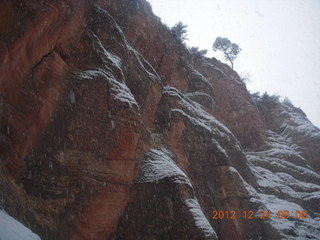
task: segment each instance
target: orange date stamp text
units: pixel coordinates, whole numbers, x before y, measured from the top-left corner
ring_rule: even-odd
[[[223,219],[268,219],[272,218],[283,219],[287,219],[291,218],[298,219],[307,219],[308,215],[307,211],[303,210],[290,211],[286,210],[281,210],[274,212],[261,210],[256,212],[250,210],[244,211],[224,210],[226,211],[212,211],[212,219],[220,220]]]

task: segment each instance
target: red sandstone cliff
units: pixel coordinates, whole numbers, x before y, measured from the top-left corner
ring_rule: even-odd
[[[266,194],[273,194],[280,198],[289,199],[315,212],[318,199],[307,196],[295,198],[284,191],[275,193],[264,188],[260,178],[267,170],[258,174],[262,167],[277,172],[260,162],[270,141],[279,141],[266,129],[275,130],[264,117],[237,74],[227,66],[214,59],[202,58],[195,60],[181,43],[177,42],[160,20],[154,16],[148,3],[142,0],[133,0],[76,1],[71,0],[58,3],[30,1],[8,1],[2,4],[0,12],[0,124],[1,129],[0,194],[5,209],[44,239],[247,239],[281,239],[282,233],[275,224],[259,219],[212,219],[212,211],[224,211],[232,209],[238,212],[245,210],[259,211],[268,203]],[[319,178],[314,170],[306,166],[305,161],[313,162],[316,170],[318,158],[305,144],[304,157],[295,152],[287,159],[300,159],[297,164],[313,172],[306,181],[316,185],[304,191],[311,193],[318,192]],[[300,180],[305,177],[296,173],[293,166],[288,173]],[[283,140],[282,144],[288,147],[292,143]],[[314,146],[318,146],[317,138],[313,142]],[[311,139],[306,135],[304,143]]]

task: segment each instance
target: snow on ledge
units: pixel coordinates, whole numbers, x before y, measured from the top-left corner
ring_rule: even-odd
[[[29,229],[19,222],[10,216],[4,211],[0,209],[0,240],[40,240],[40,237],[34,233]]]

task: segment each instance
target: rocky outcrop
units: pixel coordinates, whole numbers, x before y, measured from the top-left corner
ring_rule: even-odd
[[[320,233],[320,229],[317,223],[319,219],[320,185],[320,175],[315,172],[308,164],[306,160],[302,156],[297,145],[293,144],[291,140],[283,137],[269,130],[268,134],[269,138],[265,146],[260,151],[247,153],[247,157],[251,169],[257,180],[260,199],[259,201],[265,205],[262,210],[271,212],[279,216],[271,218],[270,224],[277,229],[280,234],[282,239],[317,239]],[[288,216],[283,218],[283,213],[288,210]],[[300,215],[305,212],[305,216]],[[300,219],[305,219],[305,221],[300,221]]]
[[[268,128],[284,137],[284,138],[289,139],[299,147],[302,155],[306,160],[309,165],[313,167],[318,174],[320,171],[320,160],[319,162],[320,151],[319,147],[320,141],[320,129],[312,124],[307,118],[305,113],[300,109],[293,106],[291,102],[287,99],[281,102],[277,96],[270,96],[266,93],[261,96],[255,96],[254,98],[258,108],[266,123]]]
[[[161,23],[160,19],[152,14],[150,5],[144,1],[120,1],[114,4],[108,4],[103,1],[99,2],[113,14],[128,38],[139,52],[145,57],[156,70],[161,78],[164,85],[169,85],[178,89],[182,92],[192,94],[195,100],[205,106],[210,113],[229,128],[241,142],[243,147],[253,149],[261,145],[265,139],[262,129],[264,129],[264,123],[244,84],[237,73],[232,70],[226,65],[221,63],[215,59],[206,59],[200,58],[189,53],[181,42],[171,35],[169,29]],[[120,13],[129,9],[129,12],[124,16]]]
[[[267,119],[266,109],[258,101],[254,101],[237,74],[227,66],[214,59],[196,58],[170,32],[152,12],[149,4],[143,0],[117,0],[78,1],[68,0],[58,4],[47,1],[5,2],[0,11],[0,128],[0,190],[1,207],[29,227],[43,239],[278,239],[294,237],[316,237],[320,235],[317,223],[319,199],[318,148],[317,128],[311,131],[300,130],[301,122],[295,118],[296,109],[292,106],[280,104],[277,111],[272,111],[273,119]],[[276,210],[280,203],[289,204],[293,209],[310,212],[311,233],[307,233],[307,224],[290,218],[287,228],[279,228],[279,220],[267,221],[256,216],[254,220],[242,215],[243,211],[256,213],[267,208]],[[214,217],[214,211],[237,212],[237,217]],[[263,179],[270,177],[275,180],[267,184]],[[316,150],[308,148],[310,141]]]
[[[121,224],[118,239],[135,239],[142,235],[145,230],[144,226],[148,225],[148,239],[155,235],[158,240],[162,237],[169,239],[216,239],[216,230],[224,240],[236,235],[244,238],[249,235],[256,236],[262,233],[256,230],[262,227],[257,222],[255,230],[249,228],[247,220],[231,221],[222,218],[220,222],[211,222],[213,230],[207,219],[212,218],[212,210],[226,210],[231,208],[239,211],[243,208],[253,208],[247,200],[255,197],[255,190],[242,178],[237,170],[231,166],[236,166],[248,182],[254,184],[253,177],[247,165],[239,143],[228,129],[214,118],[203,110],[201,106],[191,100],[176,89],[171,87],[166,87],[158,109],[157,135],[162,137],[161,143],[171,150],[154,150],[148,153],[145,161],[141,168],[142,172],[135,187],[138,195],[128,206],[126,216],[132,216]],[[186,228],[186,224],[194,227],[190,231]],[[137,222],[142,222],[141,227],[137,226]],[[139,221],[135,218],[140,212]],[[189,219],[196,220],[191,224]],[[153,220],[154,216],[158,216],[156,220]],[[144,199],[146,191],[148,196]],[[133,226],[131,229],[126,226]]]
[[[128,43],[122,32],[109,14],[97,6],[87,6],[83,2],[81,14],[70,15],[70,21],[76,21],[78,25],[72,24],[74,32],[63,28],[68,24],[63,21],[55,27],[58,41],[53,42],[52,46],[46,42],[42,44],[51,46],[50,52],[42,51],[41,46],[37,47],[29,44],[37,41],[37,35],[32,27],[24,29],[26,35],[32,36],[32,40],[19,39],[11,45],[1,64],[3,71],[1,85],[3,102],[2,129],[2,138],[6,147],[2,152],[2,164],[14,182],[12,187],[17,193],[7,190],[13,195],[22,193],[25,203],[9,201],[9,193],[4,196],[6,207],[16,216],[31,216],[26,222],[33,226],[44,239],[86,239],[90,236],[99,239],[109,237],[114,231],[121,213],[129,199],[130,187],[137,174],[139,159],[142,159],[149,140],[142,138],[142,128],[153,128],[152,120],[162,90],[159,78],[152,68]],[[12,68],[11,58],[17,57],[17,61],[25,61],[26,69],[20,69],[22,76],[10,76],[17,73]],[[22,59],[15,52],[15,46],[28,45],[22,50],[38,55]],[[37,22],[49,22],[45,14],[40,16]],[[41,13],[43,6],[39,5],[34,11]],[[41,28],[42,32],[52,30],[52,26],[48,24],[48,30]],[[61,31],[66,31],[71,35],[65,38]],[[51,5],[53,14],[60,9]],[[73,10],[71,4],[67,9]],[[21,84],[14,84],[15,80]],[[47,40],[39,37],[43,41]]]

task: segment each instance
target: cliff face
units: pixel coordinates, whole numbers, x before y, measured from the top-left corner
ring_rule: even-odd
[[[27,1],[29,2],[6,1],[0,11],[0,125],[1,129],[0,194],[5,210],[29,227],[43,239],[269,239],[304,238],[315,239],[320,236],[320,230],[318,226],[320,190],[319,161],[320,131],[292,106],[278,102],[270,108],[265,102],[252,99],[236,72],[216,60],[191,55],[152,12],[149,4],[143,0],[69,1],[61,3]],[[259,210],[284,211],[308,211],[308,219],[304,221],[295,218],[285,219],[246,219],[241,215],[245,210],[259,214]],[[213,219],[213,211],[236,211],[241,218],[229,219]],[[281,224],[282,220],[286,223],[284,228]]]

